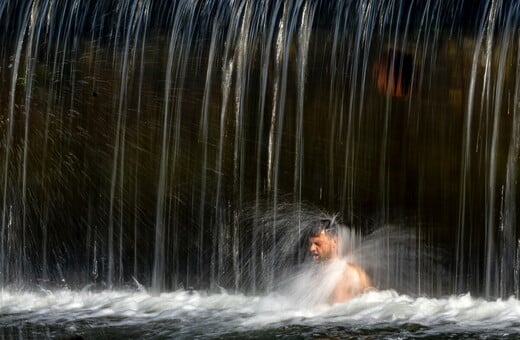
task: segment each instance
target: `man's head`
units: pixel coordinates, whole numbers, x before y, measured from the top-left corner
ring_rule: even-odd
[[[338,232],[333,220],[327,219],[321,219],[311,230],[309,238],[309,250],[315,262],[321,262],[332,259],[338,256]]]

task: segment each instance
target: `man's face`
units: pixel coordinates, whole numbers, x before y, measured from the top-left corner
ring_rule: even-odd
[[[337,237],[327,235],[323,230],[317,235],[311,236],[309,239],[309,250],[314,261],[316,262],[320,262],[331,259],[337,256]]]

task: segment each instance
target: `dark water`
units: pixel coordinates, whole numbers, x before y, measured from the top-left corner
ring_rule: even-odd
[[[391,325],[379,325],[375,327],[366,327],[330,326],[322,325],[313,327],[299,326],[284,326],[251,331],[225,333],[216,335],[206,334],[202,331],[185,334],[172,327],[170,323],[175,323],[175,320],[163,323],[154,323],[133,327],[119,327],[93,323],[84,325],[84,330],[82,326],[77,334],[75,328],[63,330],[59,328],[30,326],[21,327],[12,329],[5,329],[3,335],[7,338],[13,338],[21,336],[25,338],[43,338],[48,337],[64,339],[96,339],[100,338],[125,339],[160,338],[229,339],[270,339],[274,338],[285,339],[440,339],[518,339],[519,333],[510,333],[506,330],[482,332],[444,331],[440,329],[433,329],[419,325],[407,324],[396,327]]]

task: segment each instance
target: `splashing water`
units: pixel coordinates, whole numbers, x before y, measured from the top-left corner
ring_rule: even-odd
[[[264,338],[278,335],[289,336],[317,337],[321,335],[351,337],[361,336],[410,337],[445,336],[512,337],[520,335],[520,302],[513,298],[502,300],[488,301],[465,295],[442,298],[415,298],[408,295],[400,295],[392,290],[370,292],[345,303],[332,305],[322,304],[304,304],[286,296],[275,293],[264,296],[249,296],[238,294],[207,294],[202,292],[182,290],[154,295],[147,292],[123,291],[83,292],[66,290],[51,292],[13,292],[3,291],[0,296],[0,335],[7,338],[22,335],[40,338],[48,337],[81,336],[85,338],[114,337],[136,338],[151,337],[192,338],[197,336],[231,338]]]

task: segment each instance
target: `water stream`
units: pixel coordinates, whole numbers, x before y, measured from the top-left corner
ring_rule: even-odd
[[[179,337],[203,336],[211,323],[216,330],[207,336],[250,336],[335,334],[417,336],[477,334],[488,326],[490,336],[518,333],[518,300],[520,292],[519,181],[520,125],[520,2],[501,0],[460,1],[442,0],[335,1],[315,0],[186,0],[172,1],[0,0],[0,290],[0,318],[4,337],[19,336],[118,336],[130,329],[135,338],[149,335]],[[280,291],[280,282],[308,261],[305,235],[313,221],[324,215],[337,218],[354,241],[356,260],[366,268],[379,290],[345,305],[312,307],[292,305]],[[484,309],[497,311],[494,315],[477,312]],[[179,328],[167,321],[178,318]]]

